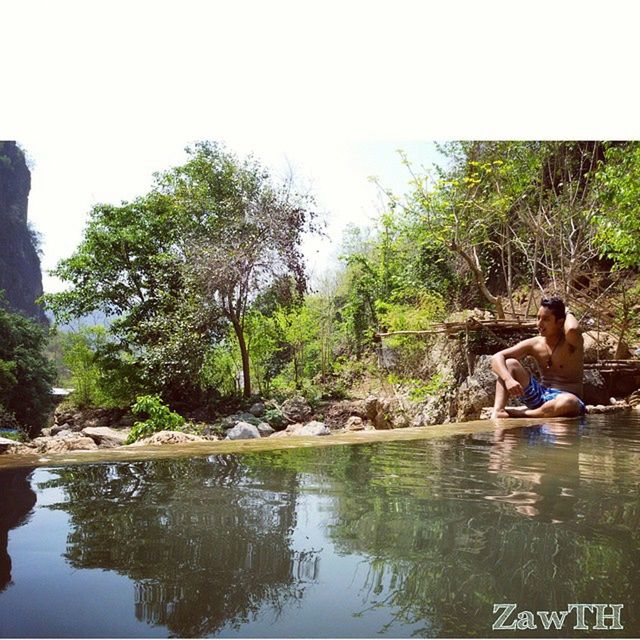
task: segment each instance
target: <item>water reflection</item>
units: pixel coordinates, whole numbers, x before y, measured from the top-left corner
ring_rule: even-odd
[[[496,429],[493,435],[493,444],[489,451],[489,472],[500,476],[503,482],[511,477],[518,482],[508,493],[485,495],[487,499],[510,504],[521,515],[552,523],[570,522],[576,519],[575,507],[577,502],[576,491],[579,479],[580,442],[577,437],[585,426],[584,422],[569,421],[565,424],[559,422],[506,429]]]
[[[197,458],[70,466],[47,471],[53,478],[37,488],[56,487],[64,498],[52,507],[69,514],[65,558],[75,569],[110,569],[133,581],[132,611],[116,612],[165,629],[169,635],[194,637],[235,635],[288,637],[314,637],[433,636],[492,637],[493,603],[512,602],[530,610],[562,611],[569,603],[624,603],[622,636],[640,636],[640,421],[618,417],[615,421],[559,422],[439,439],[271,451]],[[579,632],[569,627],[563,631],[534,630],[531,636],[577,636]],[[26,474],[15,491],[33,498]]]
[[[36,495],[30,485],[30,476],[33,470],[27,469],[13,469],[0,471],[0,593],[11,583],[11,573],[12,565],[11,558],[8,553],[8,535],[9,531],[25,523],[28,519],[36,502]]]
[[[75,567],[109,569],[126,575],[135,581],[134,594],[135,616],[149,624],[166,626],[172,634],[191,637],[212,635],[223,626],[238,627],[265,605],[277,612],[287,601],[301,597],[306,582],[315,580],[318,559],[312,549],[305,553],[295,552],[290,545],[290,537],[296,522],[296,474],[264,474],[258,479],[232,455],[197,459],[173,460],[59,469],[54,471],[59,477],[48,485],[63,487],[67,499],[55,507],[69,512],[73,527],[68,535],[66,558]]]
[[[344,474],[345,482],[330,532],[345,553],[362,553],[371,558],[368,572],[360,588],[368,604],[362,611],[391,606],[396,610],[391,623],[413,624],[422,621],[422,635],[491,635],[493,602],[515,602],[530,610],[561,610],[570,602],[624,602],[626,636],[640,633],[639,607],[640,569],[640,505],[636,491],[640,480],[638,426],[636,421],[626,435],[627,447],[619,448],[594,431],[583,433],[578,424],[548,424],[407,447],[390,444],[370,452],[369,464]],[[568,628],[563,635],[572,636],[578,632]],[[549,634],[539,628],[533,636]]]

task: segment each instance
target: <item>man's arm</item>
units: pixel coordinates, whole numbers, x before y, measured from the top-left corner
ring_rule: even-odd
[[[573,313],[567,311],[564,324],[564,332],[567,343],[574,347],[579,347],[583,341],[582,332],[577,319]]]
[[[495,374],[504,381],[507,392],[511,395],[523,395],[524,391],[520,383],[512,376],[507,367],[506,362],[507,358],[514,358],[519,360],[525,356],[534,354],[533,346],[536,342],[536,338],[531,338],[520,342],[513,346],[500,351],[493,355],[491,360],[492,368]]]

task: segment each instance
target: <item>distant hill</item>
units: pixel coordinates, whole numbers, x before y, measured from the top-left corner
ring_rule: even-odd
[[[43,311],[34,301],[43,293],[42,278],[37,237],[28,224],[28,198],[31,186],[31,176],[24,154],[15,141],[0,141],[0,290],[4,290],[4,296],[11,309],[22,313],[44,324],[49,323]]]

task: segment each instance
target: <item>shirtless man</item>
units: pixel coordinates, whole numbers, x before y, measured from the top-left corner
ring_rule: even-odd
[[[583,338],[577,319],[570,313],[565,313],[565,303],[559,298],[544,298],[537,314],[537,324],[540,336],[525,340],[492,356],[492,368],[498,377],[492,418],[525,417],[573,417],[585,413],[585,406],[582,400],[583,390]],[[534,356],[543,374],[541,383],[526,371],[518,360],[527,355]],[[517,397],[528,406],[526,410],[505,408],[509,396]]]

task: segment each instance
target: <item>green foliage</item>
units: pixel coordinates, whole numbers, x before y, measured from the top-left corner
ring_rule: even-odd
[[[103,327],[96,326],[82,329],[76,332],[70,332],[62,335],[62,360],[71,373],[69,383],[74,389],[71,398],[75,406],[80,408],[105,404],[106,399],[100,388],[100,368],[97,361],[96,354],[99,347],[104,344],[106,331]]]
[[[25,432],[21,431],[0,431],[0,437],[15,441],[19,443],[26,442],[27,438]]]
[[[38,324],[18,314],[12,313],[0,306],[0,406],[9,414],[15,417],[16,422],[30,435],[34,435],[44,424],[49,411],[52,407],[51,387],[55,378],[54,368],[45,356],[47,337],[45,330]]]
[[[132,405],[131,410],[134,414],[138,415],[142,414],[147,416],[146,420],[142,421],[138,421],[134,424],[125,444],[131,444],[138,440],[152,435],[163,430],[179,430],[185,423],[185,419],[178,414],[170,410],[168,406],[164,404],[158,395],[144,395],[137,398],[136,402]]]
[[[442,374],[437,373],[430,377],[428,381],[421,380],[416,378],[405,378],[392,373],[388,375],[387,379],[390,384],[402,386],[408,388],[409,398],[415,402],[423,402],[432,396],[436,396],[444,392],[450,388],[451,384]]]
[[[117,371],[119,361],[133,393],[157,392],[170,399],[196,403],[202,396],[210,347],[226,338],[228,325],[232,326],[240,349],[245,396],[250,393],[250,365],[245,333],[245,317],[253,297],[283,275],[290,274],[301,292],[306,282],[299,247],[303,231],[311,228],[312,213],[305,208],[309,199],[295,193],[290,184],[274,185],[265,169],[251,158],[242,161],[218,143],[202,142],[187,150],[189,158],[185,164],[157,175],[152,192],[120,207],[102,203],[93,208],[82,242],[70,259],[61,261],[53,273],[72,286],[65,292],[43,296],[59,321],[83,316],[97,309],[116,318],[110,325],[110,346],[107,359],[111,371]],[[257,354],[265,346],[255,345]]]
[[[266,409],[264,416],[264,420],[271,426],[277,429],[286,425],[286,419],[280,410],[274,408],[272,409]]]
[[[242,365],[236,339],[230,338],[211,347],[206,354],[200,376],[202,388],[215,388],[224,396],[231,396],[237,394],[240,390],[238,383],[242,370]]]
[[[597,226],[597,239],[601,253],[614,261],[616,268],[640,268],[640,143],[635,142],[620,146],[607,146],[605,158],[597,174],[599,192],[601,200],[601,212],[595,219]]]

